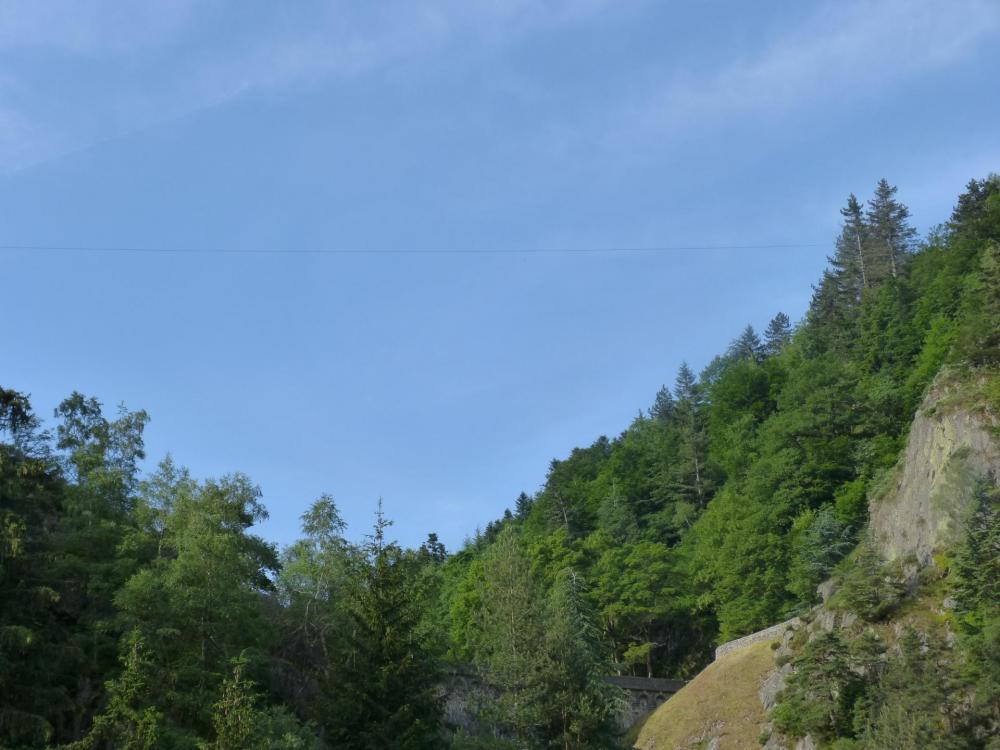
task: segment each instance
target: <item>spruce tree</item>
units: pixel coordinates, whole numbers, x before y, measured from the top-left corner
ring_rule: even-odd
[[[514,514],[516,519],[523,521],[527,518],[533,506],[534,502],[532,498],[522,491],[515,500],[515,509]]]
[[[609,748],[615,746],[616,716],[622,696],[603,679],[609,667],[604,656],[604,649],[582,577],[573,570],[565,569],[559,573],[546,601],[545,622],[545,648],[548,668],[544,676],[546,711],[545,741],[548,747],[580,750]]]
[[[678,459],[672,466],[668,476],[668,492],[675,501],[680,500],[702,508],[706,504],[711,487],[706,471],[708,448],[708,438],[705,428],[701,390],[689,366],[683,362],[676,378],[674,393],[677,401],[674,413],[680,438]]]
[[[993,173],[984,179],[971,179],[967,185],[965,192],[960,195],[949,222],[949,228],[953,231],[961,231],[972,234],[986,240],[1000,241],[1000,225],[995,221],[1000,210],[1000,174]]]
[[[438,563],[444,562],[447,558],[447,551],[444,544],[439,540],[438,535],[434,532],[429,532],[426,541],[421,545],[420,554],[428,559]]]
[[[848,735],[851,730],[852,697],[856,697],[862,682],[861,676],[854,670],[847,642],[838,630],[818,632],[807,644],[793,663],[795,670],[789,679],[780,704],[773,713],[776,725],[782,731],[797,738],[809,735],[828,743],[835,738]]]
[[[847,205],[840,210],[843,220],[841,233],[837,240],[836,253],[830,260],[831,264],[844,279],[844,287],[853,295],[855,304],[860,301],[862,291],[870,285],[871,258],[866,258],[866,253],[870,253],[869,228],[864,216],[862,205],[853,193],[848,196]]]
[[[334,709],[335,728],[331,733],[335,746],[347,750],[433,750],[441,745],[442,704],[438,694],[440,669],[437,658],[421,627],[422,615],[420,597],[414,594],[419,566],[414,556],[408,555],[395,543],[385,537],[391,522],[384,517],[380,500],[373,532],[363,549],[362,567],[349,603],[351,623],[347,651],[340,676],[340,690]]]
[[[673,397],[669,389],[664,384],[658,391],[653,405],[649,411],[650,418],[662,421],[669,421],[673,415],[675,406]]]
[[[545,629],[539,587],[531,568],[531,563],[514,528],[507,526],[483,558],[481,576],[477,581],[479,607],[476,616],[479,637],[474,660],[484,682],[495,696],[482,707],[483,719],[502,734],[516,741],[518,747],[538,748],[542,737],[541,729],[546,719],[544,677],[550,666],[544,647]]]
[[[762,360],[764,353],[763,345],[752,325],[747,325],[738,338],[731,343],[728,350],[728,355],[731,359],[758,362]]]
[[[824,272],[820,282],[815,288],[809,314],[812,338],[822,340],[823,348],[842,353],[850,352],[855,340],[855,329],[864,290],[871,287],[881,278],[880,259],[884,257],[884,250],[875,247],[861,204],[853,193],[848,198],[846,206],[840,210],[843,220],[833,256],[828,256],[828,267]]]
[[[770,321],[765,332],[763,349],[765,356],[773,356],[779,354],[787,345],[791,339],[791,325],[789,317],[784,312],[778,312]]]
[[[63,510],[63,482],[57,468],[37,443],[39,424],[26,395],[0,387],[0,747],[41,746],[53,738],[55,726],[68,705],[72,707],[73,659],[61,655],[73,653],[66,645],[73,623],[56,620],[54,610],[62,588],[51,576],[52,522]]]
[[[234,661],[232,676],[223,683],[220,699],[215,703],[212,720],[216,734],[216,739],[211,750],[251,750],[253,738],[256,732],[258,719],[257,700],[254,683],[245,677],[244,672],[247,663],[242,657]]]
[[[90,730],[83,739],[68,746],[66,750],[156,750],[165,742],[164,721],[161,712],[152,706],[153,699],[149,686],[153,668],[139,630],[134,630],[128,638],[126,645],[126,652],[122,659],[124,669],[119,678],[108,683],[107,688],[110,699],[104,711],[96,717]]]
[[[974,365],[993,365],[1000,364],[1000,242],[990,241],[981,252],[979,273],[974,291],[970,301],[966,324],[962,336],[961,346],[967,360]]]
[[[868,201],[865,222],[867,226],[872,266],[867,275],[870,284],[888,276],[897,279],[903,268],[906,258],[912,252],[916,239],[917,232],[909,223],[910,210],[894,198],[898,187],[890,185],[884,177],[877,184],[874,197]]]
[[[679,401],[695,402],[697,398],[697,387],[695,375],[686,362],[682,362],[675,379],[674,394],[675,398]]]
[[[864,747],[873,750],[963,750],[974,747],[983,747],[965,725],[964,698],[961,694],[963,687],[954,672],[954,667],[944,646],[932,633],[919,633],[909,624],[899,639],[898,653],[888,661],[875,689],[864,734]]]

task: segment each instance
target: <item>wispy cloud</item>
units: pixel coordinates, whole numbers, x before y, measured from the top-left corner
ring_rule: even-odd
[[[832,2],[824,5],[799,26],[787,29],[762,49],[738,59],[730,59],[714,70],[686,69],[667,71],[657,86],[642,93],[624,107],[624,116],[634,125],[651,133],[668,134],[679,129],[719,124],[732,117],[775,117],[822,102],[853,101],[903,79],[954,63],[972,55],[981,43],[1000,34],[1000,5],[990,0],[864,0],[852,3]]]
[[[137,4],[114,0],[6,0],[0,10],[0,172],[14,171],[256,93],[269,93],[332,79],[360,76],[389,66],[413,64],[443,50],[501,47],[540,31],[572,26],[621,9],[625,0],[393,0],[377,3],[331,0],[253,4],[228,0],[150,0]],[[964,60],[1000,33],[1000,5],[994,0],[828,0],[801,21],[761,30],[759,46],[732,51],[715,48],[688,60],[664,52],[660,71],[634,78],[623,72],[620,88],[594,96],[592,103],[539,124],[532,147],[554,154],[599,148],[637,153],[635,146],[670,142],[672,136],[749,118],[779,118],[810,107],[842,101],[850,105],[908,78]]]
[[[265,18],[251,19],[246,4],[238,2],[179,0],[124,4],[115,0],[55,0],[43,4],[28,0],[12,0],[0,6],[0,61],[7,61],[8,76],[0,82],[0,171],[12,171],[221,104],[252,92],[267,92],[339,77],[355,76],[413,59],[456,42],[503,43],[543,29],[573,23],[611,6],[609,0],[493,0],[471,3],[464,0],[397,0],[376,5],[337,0],[258,6]]]
[[[30,0],[10,0],[0,5],[0,51],[37,50],[69,55],[112,56],[131,53],[138,49],[148,50],[169,42],[195,18],[198,3],[194,0],[164,0],[160,2],[124,3],[113,0],[51,0],[41,3]]]

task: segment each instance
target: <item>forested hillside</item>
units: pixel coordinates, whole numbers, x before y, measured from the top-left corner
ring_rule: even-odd
[[[714,645],[804,612],[817,602],[817,588],[856,547],[868,522],[868,500],[897,464],[910,422],[931,380],[945,367],[981,377],[980,407],[1000,412],[1000,176],[971,181],[947,222],[919,240],[895,188],[883,179],[864,203],[851,194],[843,210],[843,227],[805,319],[796,325],[779,311],[761,335],[748,326],[698,375],[685,365],[623,432],[552,461],[546,482],[450,555],[432,534],[419,550],[400,549],[380,512],[364,544],[350,542],[333,498],[321,497],[302,518],[302,539],[282,551],[252,533],[266,513],[257,487],[243,474],[200,481],[167,459],[149,476],[139,472],[147,414],[124,410],[108,416],[94,399],[74,393],[58,407],[52,427],[42,422],[23,393],[0,389],[0,748],[148,748],[601,748],[614,746],[616,694],[600,677],[612,673],[688,678],[709,661]],[[989,665],[1000,616],[985,582],[998,563],[989,525],[962,563],[975,622],[969,653]],[[482,709],[482,737],[454,734],[444,724],[439,686],[449,663],[471,662],[494,696]],[[995,728],[1000,715],[994,683],[984,683],[980,725]],[[985,729],[955,747],[987,747]]]

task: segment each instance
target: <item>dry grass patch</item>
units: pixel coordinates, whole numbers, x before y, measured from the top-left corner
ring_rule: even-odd
[[[711,664],[651,715],[640,731],[634,747],[643,750],[693,750],[706,747],[711,738],[719,737],[719,750],[760,750],[759,736],[767,718],[757,691],[764,677],[775,666],[770,642],[761,642],[726,655]]]

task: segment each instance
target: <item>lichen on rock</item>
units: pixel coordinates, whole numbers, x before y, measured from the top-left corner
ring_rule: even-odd
[[[986,477],[996,481],[1000,474],[1000,451],[989,420],[980,410],[971,408],[956,397],[956,391],[963,387],[939,379],[929,391],[911,426],[905,452],[889,484],[870,500],[870,532],[873,541],[886,560],[914,558],[922,566],[929,563],[935,549],[950,545],[961,535],[974,506],[976,483]]]

